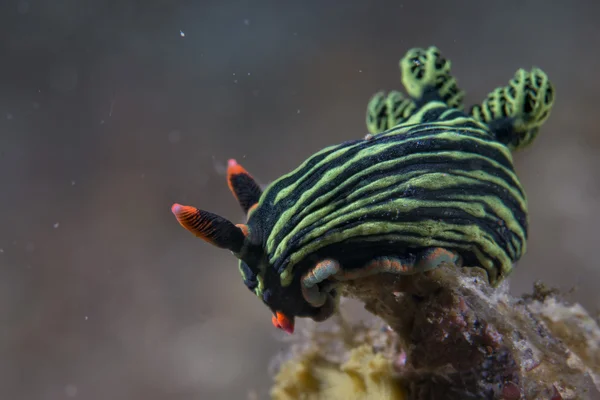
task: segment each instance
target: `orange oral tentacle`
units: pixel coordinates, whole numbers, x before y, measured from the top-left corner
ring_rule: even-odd
[[[294,331],[294,324],[293,319],[291,319],[286,316],[280,312],[276,312],[277,322],[280,328],[289,334],[292,334]]]

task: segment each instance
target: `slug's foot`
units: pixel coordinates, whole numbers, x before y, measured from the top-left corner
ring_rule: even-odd
[[[462,257],[454,251],[443,248],[430,248],[420,253],[417,264],[419,271],[426,271],[438,268],[445,264],[450,264],[459,268],[462,267],[463,263]]]
[[[389,256],[379,257],[374,259],[361,268],[347,271],[341,271],[333,277],[339,281],[354,280],[381,273],[389,273],[401,275],[410,275],[424,272],[438,268],[445,263],[453,264],[459,266],[462,264],[461,257],[455,252],[441,248],[430,248],[415,254],[403,257],[395,256]]]
[[[440,100],[446,103],[449,107],[461,110],[463,109],[462,101],[464,97],[464,92],[458,87],[456,79],[451,74],[451,62],[442,57],[438,49],[432,46],[427,49],[418,48],[414,48],[408,51],[404,57],[399,61],[402,77],[402,82],[406,89],[407,93],[421,104],[431,100]]]
[[[328,319],[333,315],[339,310],[339,296],[336,295],[335,290],[330,291],[332,292],[326,292],[327,294],[325,302],[322,306],[319,307],[317,312],[310,317],[316,322],[322,322]]]
[[[471,108],[470,113],[474,118],[488,125],[498,140],[506,145],[512,150],[519,150],[531,144],[536,137],[542,124],[547,120],[554,102],[554,87],[543,70],[534,67],[530,72],[520,68],[507,86],[496,88],[480,105],[476,105]]]
[[[304,299],[312,306],[316,308],[323,307],[331,296],[329,288],[324,283],[332,277],[341,272],[341,266],[336,260],[326,259],[318,263],[301,278],[301,288]]]
[[[390,129],[406,120],[416,110],[416,105],[413,100],[405,97],[401,92],[395,91],[391,91],[386,96],[383,92],[379,92],[373,96],[369,102],[367,108],[366,123],[369,132],[373,134],[379,133]]]
[[[375,258],[360,268],[355,268],[348,270],[343,269],[338,261],[330,259],[323,260],[305,274],[301,280],[301,288],[304,299],[314,307],[319,308],[325,306],[329,300],[336,299],[334,286],[336,282],[360,279],[380,273],[391,273],[401,275],[410,275],[424,272],[438,268],[444,263],[453,264],[459,267],[462,265],[462,259],[456,252],[442,248],[429,248],[418,253],[405,256],[384,256]]]

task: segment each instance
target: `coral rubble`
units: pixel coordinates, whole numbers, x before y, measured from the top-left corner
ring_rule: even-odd
[[[383,320],[390,329],[382,329],[375,324],[346,323],[341,316],[337,325],[327,330],[314,330],[300,338],[289,359],[282,364],[276,376],[271,395],[275,400],[316,399],[507,399],[592,399],[600,390],[600,327],[579,304],[570,305],[561,299],[560,294],[537,284],[532,295],[515,298],[508,294],[508,282],[497,288],[490,288],[481,269],[445,266],[436,270],[408,277],[400,277],[384,274],[346,283],[340,289],[343,296],[356,299],[364,303],[366,309]]]

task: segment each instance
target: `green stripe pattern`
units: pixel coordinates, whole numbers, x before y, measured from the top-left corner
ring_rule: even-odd
[[[262,244],[271,269],[275,268],[284,287],[293,281],[296,266],[309,256],[332,246],[372,243],[394,243],[399,249],[437,247],[454,249],[474,259],[487,271],[491,283],[495,284],[512,270],[513,263],[525,252],[527,233],[527,206],[525,194],[514,171],[510,150],[490,133],[487,126],[461,111],[439,101],[431,101],[421,107],[401,124],[381,133],[326,148],[312,156],[296,169],[275,181],[265,190],[257,207],[249,216],[248,224],[253,233],[260,232]],[[266,271],[261,270],[258,277],[261,281]]]

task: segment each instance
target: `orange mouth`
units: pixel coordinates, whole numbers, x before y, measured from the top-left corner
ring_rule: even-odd
[[[284,331],[289,334],[292,334],[294,330],[294,321],[286,316],[280,312],[276,312],[274,316],[272,318],[272,322],[275,327],[280,329]]]

